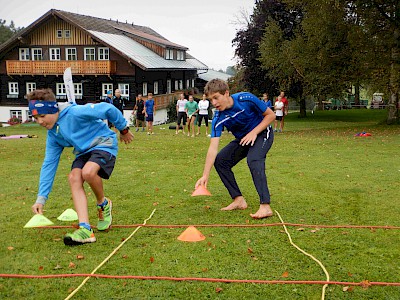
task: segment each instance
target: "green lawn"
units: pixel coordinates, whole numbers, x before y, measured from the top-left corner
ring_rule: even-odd
[[[400,225],[399,179],[400,171],[400,126],[384,126],[385,111],[363,110],[318,112],[307,119],[298,119],[296,114],[290,114],[287,119],[284,133],[276,134],[274,144],[267,158],[267,174],[272,198],[271,207],[280,213],[285,222],[311,224]],[[194,138],[178,135],[166,125],[155,127],[155,136],[148,136],[140,131],[131,145],[121,145],[113,176],[105,185],[106,194],[114,201],[114,224],[138,224],[148,217],[153,209],[157,209],[149,224],[242,224],[279,223],[278,216],[259,221],[250,219],[249,213],[257,210],[259,204],[245,160],[235,167],[237,178],[250,207],[246,211],[221,212],[220,208],[230,202],[229,196],[215,172],[210,176],[209,188],[213,197],[190,197],[195,182],[201,175],[209,140],[205,135]],[[184,243],[176,239],[185,228],[142,228],[99,270],[99,274],[278,280],[326,280],[323,271],[316,263],[291,246],[281,226],[256,228],[227,228],[219,227],[199,228],[207,239],[197,243]],[[22,229],[32,215],[30,208],[36,198],[39,173],[44,153],[46,131],[39,126],[19,126],[0,128],[0,134],[37,134],[38,139],[0,140],[0,155],[2,170],[0,194],[1,221],[0,273],[21,274],[39,274],[91,273],[135,228],[114,228],[108,232],[96,233],[97,243],[76,247],[66,247],[62,241],[63,234],[69,229]],[[311,233],[312,227],[300,232],[297,227],[288,227],[294,243],[320,260],[329,272],[332,281],[364,281],[400,282],[400,230],[338,229],[320,229]],[[321,285],[279,285],[107,279],[91,278],[72,299],[321,299]],[[0,279],[0,299],[64,299],[82,282],[83,278],[41,279]],[[72,149],[66,149],[62,156],[52,192],[44,214],[57,225],[67,225],[55,219],[67,208],[73,208],[67,178],[73,158]],[[400,299],[400,287],[357,287],[344,292],[342,286],[331,285],[327,288],[326,299]],[[94,195],[90,195],[90,215],[95,225],[96,215]],[[354,137],[354,133],[369,131],[372,137]],[[232,139],[231,134],[223,134],[221,147]],[[281,277],[287,271],[288,277]],[[74,268],[68,267],[72,261]]]

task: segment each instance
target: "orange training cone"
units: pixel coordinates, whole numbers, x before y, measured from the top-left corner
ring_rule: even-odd
[[[191,196],[211,196],[211,194],[207,189],[205,186],[201,185],[199,185],[192,194]]]
[[[189,226],[185,231],[181,233],[181,234],[177,239],[181,241],[191,242],[195,242],[204,240],[206,237],[197,229],[193,226]]]

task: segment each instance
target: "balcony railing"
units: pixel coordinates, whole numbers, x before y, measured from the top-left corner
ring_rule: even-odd
[[[28,61],[10,60],[6,60],[7,75],[62,75],[67,67],[71,67],[72,75],[108,75],[116,73],[116,61]]]

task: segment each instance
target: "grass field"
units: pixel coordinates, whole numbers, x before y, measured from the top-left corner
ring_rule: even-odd
[[[318,224],[389,225],[400,226],[399,178],[400,172],[400,127],[383,125],[385,111],[353,110],[320,112],[304,120],[292,113],[287,119],[284,133],[276,134],[274,144],[267,158],[267,174],[272,198],[271,207],[280,213],[285,222],[311,224],[316,224],[315,228],[288,227],[294,243],[320,260],[329,272],[332,281],[358,282],[365,281],[400,282],[400,230],[338,229],[318,228]],[[209,140],[205,135],[194,138],[178,135],[166,125],[156,127],[154,137],[138,132],[132,145],[120,145],[120,151],[112,178],[105,183],[106,194],[114,201],[114,224],[138,224],[148,217],[155,207],[156,211],[149,224],[244,224],[279,223],[277,215],[267,220],[252,220],[248,213],[257,211],[258,201],[245,160],[235,167],[238,181],[250,207],[246,211],[223,212],[219,209],[231,201],[214,170],[208,186],[213,197],[191,197],[195,182],[201,175]],[[142,228],[96,273],[100,274],[276,280],[326,280],[323,271],[316,263],[291,246],[281,226],[256,228],[198,228],[206,236],[206,240],[198,243],[184,243],[176,239],[185,228]],[[38,139],[0,140],[1,178],[0,193],[1,221],[0,273],[17,274],[46,274],[91,273],[135,228],[114,228],[105,233],[97,232],[97,243],[76,247],[66,247],[61,240],[67,229],[22,229],[32,215],[30,208],[36,198],[39,173],[44,153],[46,131],[40,127],[19,125],[0,129],[0,134],[37,134]],[[321,285],[280,285],[108,279],[91,278],[72,299],[321,299]],[[83,278],[39,279],[12,279],[0,278],[0,299],[64,299],[82,282]],[[54,186],[44,214],[57,225],[67,225],[55,219],[66,209],[73,207],[66,175],[74,158],[71,149],[66,149],[61,158]],[[343,292],[343,286],[332,285],[327,288],[326,299],[400,299],[400,287],[355,287]],[[90,194],[91,205],[89,209],[91,220],[96,223],[95,198]],[[221,141],[222,147],[232,139],[231,134],[224,134]],[[357,132],[369,131],[372,137],[353,137]]]

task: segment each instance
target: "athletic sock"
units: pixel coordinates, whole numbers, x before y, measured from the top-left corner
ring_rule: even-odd
[[[108,201],[105,197],[103,203],[100,204],[96,204],[99,206],[103,209],[108,203]]]
[[[90,224],[83,222],[81,223],[79,223],[79,227],[83,227],[88,230],[89,230],[90,232],[91,228]]]

